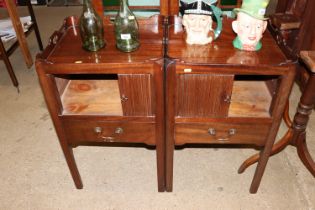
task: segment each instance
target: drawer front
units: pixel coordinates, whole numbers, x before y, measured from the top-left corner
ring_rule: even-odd
[[[150,145],[155,145],[155,124],[153,123],[119,122],[98,121],[76,120],[63,120],[66,136],[67,136],[69,143],[92,142],[121,142],[140,143],[144,143]]]
[[[271,123],[256,124],[242,123],[232,123],[214,122],[209,123],[181,123],[175,125],[175,144],[180,145],[188,143],[200,143],[223,144],[252,144],[262,146],[265,144],[266,138],[270,129]]]

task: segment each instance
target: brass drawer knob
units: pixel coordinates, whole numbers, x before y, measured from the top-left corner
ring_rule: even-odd
[[[119,127],[115,129],[115,134],[122,134],[123,133],[123,129],[120,127]]]
[[[124,102],[128,101],[128,97],[127,96],[123,94],[121,97],[121,101]]]
[[[231,103],[231,96],[230,95],[226,95],[225,99],[224,97],[224,102],[225,102],[229,104]]]
[[[95,133],[100,134],[98,133],[102,133],[102,128],[100,127],[95,127],[94,129]]]
[[[208,130],[208,134],[216,138],[217,141],[228,141],[231,139],[229,138],[236,134],[236,129],[232,128],[228,130],[226,136],[221,137],[217,136],[217,133],[215,128],[209,128]]]
[[[217,135],[216,134],[216,130],[213,128],[209,128],[208,131],[209,134],[213,136]]]

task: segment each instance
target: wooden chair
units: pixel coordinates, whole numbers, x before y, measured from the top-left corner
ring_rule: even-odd
[[[6,2],[8,9],[9,14],[15,30],[17,35],[17,40],[13,42],[9,47],[7,50],[4,46],[0,38],[0,59],[4,61],[5,65],[10,76],[12,82],[15,87],[19,90],[18,87],[19,84],[11,64],[9,58],[10,54],[11,56],[15,50],[20,46],[26,62],[28,68],[32,67],[33,62],[25,39],[34,29],[40,51],[41,50],[43,50],[43,47],[39,31],[34,13],[30,0],[27,1],[27,5],[29,13],[30,14],[32,23],[29,28],[27,32],[24,33],[21,23],[17,14],[17,12],[15,6],[11,0],[6,0]]]
[[[311,0],[279,0],[277,6],[276,13],[269,18],[271,23],[269,28],[272,33],[277,41],[279,45],[288,58],[292,60],[297,61],[301,50],[315,50],[315,20],[314,22],[315,16],[314,10],[315,6],[315,1]],[[306,69],[301,66],[298,66],[296,80],[302,89],[304,88],[307,82],[309,75]]]

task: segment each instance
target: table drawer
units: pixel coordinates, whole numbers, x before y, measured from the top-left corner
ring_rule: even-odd
[[[66,135],[68,139],[69,143],[92,142],[122,142],[141,143],[145,143],[151,145],[155,145],[155,123],[147,123],[125,122],[121,122],[99,121],[77,120],[63,120]]]
[[[252,144],[261,146],[265,144],[266,138],[270,129],[271,123],[254,124],[244,123],[238,123],[212,122],[210,123],[181,123],[175,125],[175,144],[180,145],[188,143],[201,143],[224,144]]]

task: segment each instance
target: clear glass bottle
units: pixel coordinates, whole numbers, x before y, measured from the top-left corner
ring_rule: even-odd
[[[79,26],[80,24],[80,31],[82,42],[82,46],[85,50],[92,51],[97,51],[105,46],[104,33],[103,26],[103,22],[99,15],[97,14],[92,5],[91,0],[84,0],[83,3],[83,11],[81,16]]]
[[[138,23],[135,16],[129,8],[128,1],[129,0],[120,0],[120,9],[116,17],[115,22],[115,29],[116,45],[118,49],[124,52],[128,52],[135,51],[139,46],[140,45],[139,40],[139,28]]]

